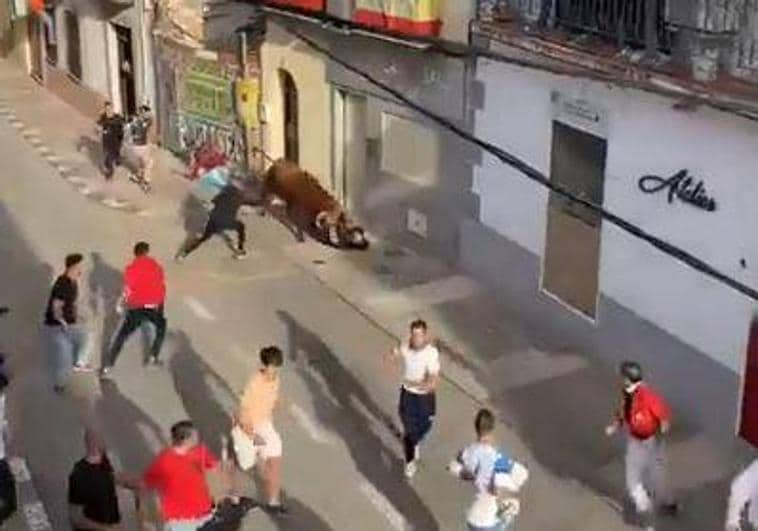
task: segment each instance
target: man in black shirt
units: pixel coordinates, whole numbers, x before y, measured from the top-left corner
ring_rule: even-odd
[[[114,470],[101,442],[95,433],[90,430],[85,430],[86,456],[75,464],[69,478],[68,501],[72,531],[121,529],[121,517],[116,490],[116,485],[135,491],[139,488],[139,481]]]
[[[56,392],[62,392],[69,373],[72,368],[76,371],[86,371],[91,370],[88,364],[90,345],[90,338],[85,327],[79,320],[77,308],[78,294],[78,283],[83,271],[83,256],[79,253],[68,255],[65,260],[65,272],[56,279],[51,291],[44,318],[44,322],[52,353],[52,365],[54,384]]]
[[[97,123],[101,131],[102,143],[104,155],[104,172],[106,179],[110,180],[113,175],[115,165],[120,164],[120,155],[124,132],[124,120],[122,116],[113,112],[113,108],[111,102],[106,102]]]
[[[222,189],[220,193],[212,200],[213,206],[202,235],[186,244],[176,255],[176,260],[180,261],[213,236],[228,230],[233,230],[237,233],[238,244],[234,254],[235,258],[241,259],[247,256],[245,248],[246,231],[244,223],[237,218],[238,212],[242,205],[261,205],[261,200],[258,196],[243,189],[243,184],[234,181]]]

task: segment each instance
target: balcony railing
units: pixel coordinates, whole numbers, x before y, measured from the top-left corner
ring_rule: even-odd
[[[609,40],[614,40],[621,46],[628,46],[642,48],[649,44],[650,37],[646,28],[650,27],[654,33],[653,37],[659,48],[668,48],[670,44],[670,33],[666,24],[665,0],[555,0],[555,21],[557,25],[568,29],[595,34]],[[652,8],[653,13],[647,12]]]

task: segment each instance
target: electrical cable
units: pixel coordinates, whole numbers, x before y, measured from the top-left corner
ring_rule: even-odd
[[[758,302],[758,291],[751,287],[721,272],[703,260],[683,249],[651,234],[640,227],[616,215],[602,207],[572,194],[569,190],[555,183],[536,169],[514,155],[495,145],[471,134],[442,116],[426,108],[407,97],[402,93],[334,54],[328,49],[288,24],[281,24],[286,31],[314,50],[392,96],[399,102],[422,115],[470,143],[495,156],[503,163],[514,168],[531,180],[574,203],[579,204],[596,213],[602,218],[629,234],[644,241],[655,248],[753,300]]]

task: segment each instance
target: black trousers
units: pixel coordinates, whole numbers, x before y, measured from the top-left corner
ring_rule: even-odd
[[[156,308],[128,309],[122,324],[115,338],[110,351],[110,358],[107,365],[111,367],[115,365],[116,360],[120,353],[127,338],[146,321],[152,322],[156,330],[156,334],[151,349],[151,356],[157,360],[166,334],[167,322],[163,312],[163,306]]]
[[[404,430],[403,443],[405,460],[407,464],[415,459],[416,446],[421,443],[431,429],[436,411],[436,396],[433,392],[425,394],[417,394],[409,392],[403,387],[401,391],[399,405],[399,413]]]
[[[16,485],[14,477],[6,459],[0,460],[0,525],[13,515],[17,509],[17,498]]]
[[[238,220],[226,222],[220,222],[212,218],[207,221],[204,231],[200,237],[192,241],[186,245],[181,254],[188,255],[213,236],[219,234],[227,230],[233,230],[237,233],[238,241],[238,250],[243,251],[245,247],[246,237],[246,231],[244,223]]]
[[[110,179],[113,175],[115,168],[115,166],[121,164],[121,157],[120,153],[121,149],[120,145],[103,144],[104,156],[104,173],[107,179]]]

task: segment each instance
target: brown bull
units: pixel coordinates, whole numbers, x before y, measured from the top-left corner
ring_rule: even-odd
[[[369,245],[363,229],[351,220],[338,201],[322,187],[314,176],[303,170],[295,163],[282,159],[274,162],[265,174],[263,186],[265,205],[270,206],[273,195],[284,202],[290,222],[300,220],[314,229],[317,238],[336,247],[364,249]],[[299,239],[303,238],[302,230],[297,227],[290,227]]]

